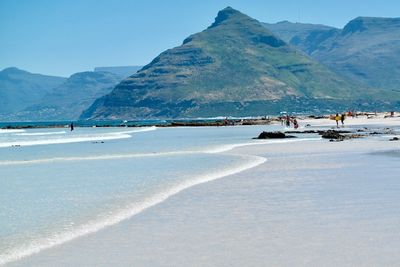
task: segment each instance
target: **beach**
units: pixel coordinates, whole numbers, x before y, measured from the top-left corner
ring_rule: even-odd
[[[345,120],[347,127],[393,128],[394,134],[384,134],[339,142],[330,142],[315,135],[299,135],[297,139],[285,140],[250,141],[266,126],[228,127],[218,130],[207,129],[198,136],[209,134],[204,140],[196,138],[202,157],[192,148],[179,150],[198,178],[180,181],[162,198],[148,206],[114,222],[56,244],[48,246],[15,260],[8,262],[5,266],[294,266],[395,266],[400,260],[397,248],[400,244],[398,229],[400,218],[400,182],[398,175],[400,168],[400,143],[388,141],[397,134],[400,124],[398,118],[355,119]],[[302,120],[299,124],[319,128],[331,128],[335,122],[328,120]],[[99,160],[97,155],[84,153],[77,162]],[[185,141],[185,132],[194,130],[188,127],[186,131],[170,133]],[[179,143],[170,147],[164,146],[165,151],[159,153],[171,153]],[[200,161],[209,172],[196,168],[196,163]],[[156,130],[138,134],[149,135],[163,133]],[[204,147],[207,142],[215,142],[215,147]],[[232,138],[230,142],[221,144],[223,138]],[[22,164],[15,154],[14,164]],[[186,152],[192,153],[193,161]],[[186,136],[193,136],[193,131]],[[111,158],[118,161],[122,158]]]

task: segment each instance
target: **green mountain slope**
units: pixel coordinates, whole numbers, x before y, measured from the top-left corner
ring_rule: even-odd
[[[358,17],[347,24],[342,30],[334,29],[330,30],[318,29],[307,32],[297,27],[295,22],[286,24],[286,28],[283,32],[278,24],[265,25],[277,34],[285,34],[289,31],[293,34],[290,43],[305,52],[309,55],[331,68],[340,74],[369,86],[382,88],[388,91],[400,91],[400,18],[388,18]]]
[[[114,118],[125,119],[159,117],[184,117],[234,115],[259,115],[276,111],[276,103],[281,101],[286,103],[291,99],[318,99],[322,100],[356,99],[379,94],[379,92],[371,89],[367,90],[345,79],[288,45],[270,31],[261,23],[229,7],[218,13],[214,23],[207,29],[189,37],[179,46],[162,53],[136,74],[124,80],[109,94],[99,99],[87,110],[82,114],[82,118],[99,119],[107,119]]]
[[[51,92],[54,88],[58,86],[66,80],[66,78],[30,73],[13,67],[0,71],[0,114],[4,114],[6,116],[11,113],[17,112],[29,106],[38,102],[46,94]]]

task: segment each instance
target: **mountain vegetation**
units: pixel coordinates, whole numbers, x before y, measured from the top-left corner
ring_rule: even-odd
[[[279,112],[279,103],[301,103],[301,98],[311,106],[299,105],[304,110],[324,109],[334,101],[344,101],[365,103],[359,99],[372,97],[378,100],[383,96],[381,91],[366,87],[341,76],[289,45],[266,28],[264,24],[232,8],[228,7],[219,12],[213,24],[204,31],[192,35],[185,39],[182,45],[165,51],[137,73],[124,80],[109,94],[99,99],[87,110],[83,114],[81,118],[100,119],[123,119],[165,117],[195,117],[229,115],[259,115]],[[320,106],[316,105],[319,100]]]

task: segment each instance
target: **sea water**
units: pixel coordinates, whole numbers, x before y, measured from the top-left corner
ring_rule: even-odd
[[[267,160],[261,157],[237,155],[229,152],[231,148],[244,145],[255,145],[269,141],[252,140],[263,130],[279,130],[281,126],[240,126],[236,127],[205,127],[159,128],[151,127],[129,128],[77,128],[73,131],[67,129],[0,130],[0,264],[10,262],[89,233],[97,231],[131,217],[145,209],[152,206],[185,189],[194,185],[223,177],[259,165]]]

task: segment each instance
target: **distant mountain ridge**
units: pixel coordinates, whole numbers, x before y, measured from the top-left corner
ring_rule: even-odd
[[[323,32],[336,31],[340,29],[325,25],[320,24],[300,23],[294,23],[287,21],[282,21],[275,23],[263,23],[265,27],[266,27],[281,38],[286,42],[291,44],[302,41],[306,38],[312,33],[319,32]]]
[[[4,114],[4,117],[11,113],[20,111],[38,101],[45,95],[64,82],[67,78],[31,73],[14,67],[10,67],[0,71],[0,114]]]
[[[324,100],[357,99],[361,97],[379,96],[380,92],[373,89],[365,90],[365,88],[342,77],[288,45],[281,39],[268,30],[263,24],[232,8],[228,7],[219,12],[213,24],[205,30],[190,36],[184,40],[182,45],[166,51],[162,53],[137,73],[121,82],[111,93],[97,100],[81,117],[87,119],[123,119],[165,117],[185,117],[231,115],[258,115],[276,111],[276,102],[287,103],[291,98],[294,104],[299,99],[309,99],[310,108],[314,108],[316,99]]]
[[[126,74],[141,68],[140,66],[129,66],[127,67],[102,67],[93,72],[89,71],[85,72],[75,73],[68,78],[51,76],[39,74],[35,74],[13,67],[7,68],[0,72],[0,121],[44,121],[77,120],[83,111],[89,107],[96,99],[110,92],[118,83],[131,74]],[[101,71],[103,69],[112,69],[114,73]],[[122,73],[121,75],[115,73]]]
[[[120,76],[124,78],[128,77],[134,74],[144,66],[113,66],[111,67],[96,67],[94,68],[94,72],[107,72],[115,74]]]
[[[88,72],[74,73],[63,83],[57,87],[51,92],[47,94],[37,103],[28,107],[15,116],[20,120],[26,120],[26,119],[39,121],[50,120],[75,120],[79,118],[80,114],[92,104],[94,100],[110,92],[116,84],[118,84],[124,77],[108,72]]]
[[[279,36],[287,36],[287,32],[291,32],[291,34],[289,42],[315,59],[333,69],[338,73],[351,79],[356,80],[368,86],[382,88],[388,91],[400,91],[400,18],[359,17],[349,22],[343,29],[316,28],[315,30],[307,31],[299,27],[297,23],[286,23],[284,28],[279,24],[265,24],[265,26],[273,31]]]

